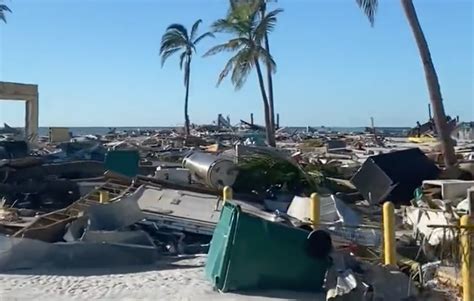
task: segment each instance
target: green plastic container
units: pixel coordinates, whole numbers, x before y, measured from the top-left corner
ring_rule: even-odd
[[[138,174],[139,166],[139,159],[140,159],[138,151],[134,150],[115,150],[106,152],[105,161],[105,169],[124,175],[128,177],[134,177]]]
[[[269,221],[257,216],[244,212],[237,206],[230,202],[226,202],[221,212],[221,216],[213,235],[205,269],[206,276],[219,291],[277,289],[301,291],[321,291],[327,269],[329,265],[329,260],[320,260],[309,257],[306,253],[305,249],[308,232],[300,229]]]

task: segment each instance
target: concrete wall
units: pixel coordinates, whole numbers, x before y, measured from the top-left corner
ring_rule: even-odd
[[[25,128],[26,138],[29,142],[33,144],[37,142],[38,134],[39,115],[38,108],[38,85],[6,82],[0,82],[0,100],[25,101]]]

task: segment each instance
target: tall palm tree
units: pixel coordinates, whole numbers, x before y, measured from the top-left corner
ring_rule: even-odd
[[[177,52],[181,51],[180,58],[180,69],[183,69],[184,64],[184,83],[186,91],[185,96],[184,114],[185,120],[185,134],[190,135],[190,122],[188,112],[189,89],[192,54],[196,52],[196,45],[206,37],[214,37],[213,33],[207,32],[201,35],[197,36],[199,24],[203,22],[199,18],[192,26],[190,34],[189,35],[186,27],[180,24],[171,24],[166,30],[162,38],[160,50],[161,60],[162,67],[169,57]]]
[[[417,45],[423,65],[427,84],[436,127],[443,150],[444,161],[447,168],[455,165],[457,161],[454,149],[453,141],[450,136],[451,131],[448,125],[441,94],[440,85],[434,65],[432,61],[430,51],[422,29],[418,19],[416,11],[414,6],[412,0],[401,0],[401,3]],[[355,0],[368,17],[373,26],[374,18],[378,3],[378,0]]]
[[[5,23],[7,22],[5,12],[11,12],[11,11],[7,5],[3,4],[0,3],[0,20],[4,22]]]
[[[282,11],[280,8],[269,13],[259,20],[254,13],[251,17],[240,18],[230,14],[226,19],[220,19],[213,24],[214,31],[219,32],[224,32],[233,35],[233,38],[223,44],[215,46],[208,51],[204,56],[210,56],[225,51],[235,52],[235,54],[226,64],[218,79],[218,85],[232,70],[231,80],[237,90],[242,87],[254,67],[256,71],[264,108],[266,130],[267,142],[270,146],[275,146],[274,129],[271,122],[269,103],[262,72],[260,62],[262,62],[269,68],[271,72],[275,72],[276,68],[276,63],[268,52],[262,45],[265,35],[273,29],[276,23],[276,15]]]
[[[235,11],[242,5],[247,5],[252,13],[259,12],[260,14],[260,18],[264,18],[266,14],[266,8],[267,2],[270,2],[272,0],[230,0],[231,9]],[[273,76],[272,71],[270,66],[266,66],[266,72],[268,92],[269,107],[271,123],[273,129],[276,130],[275,121],[274,98],[273,87]],[[264,40],[264,47],[271,56],[269,39],[267,33],[265,33]]]

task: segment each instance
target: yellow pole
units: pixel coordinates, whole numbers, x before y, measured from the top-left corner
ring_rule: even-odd
[[[389,202],[385,202],[383,206],[383,220],[384,242],[384,264],[389,265],[396,265],[395,234],[395,224],[394,207],[393,203]]]
[[[460,228],[461,258],[461,265],[462,263],[461,271],[463,287],[463,301],[469,301],[474,300],[474,296],[472,295],[474,292],[473,290],[471,290],[472,281],[474,281],[470,276],[471,262],[471,251],[470,230],[465,226],[469,226],[470,222],[470,216],[468,215],[461,216],[460,225],[467,228]]]
[[[231,187],[229,186],[225,186],[223,190],[223,203],[224,203],[229,200],[232,200],[233,198],[233,192]]]
[[[320,199],[317,193],[312,193],[310,197],[310,219],[312,223],[312,229],[316,229],[320,223]]]
[[[106,203],[108,203],[110,198],[109,197],[109,192],[107,191],[100,191],[99,194],[99,202],[103,204]]]

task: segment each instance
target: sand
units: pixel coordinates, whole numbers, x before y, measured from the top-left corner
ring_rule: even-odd
[[[191,258],[184,258],[169,260],[162,260],[154,266],[107,270],[102,269],[74,270],[70,271],[58,270],[31,270],[6,274],[0,274],[0,300],[111,300],[261,300],[325,300],[324,294],[314,294],[278,291],[254,292],[236,294],[232,293],[224,294],[213,290],[212,286],[204,277],[205,255]]]

